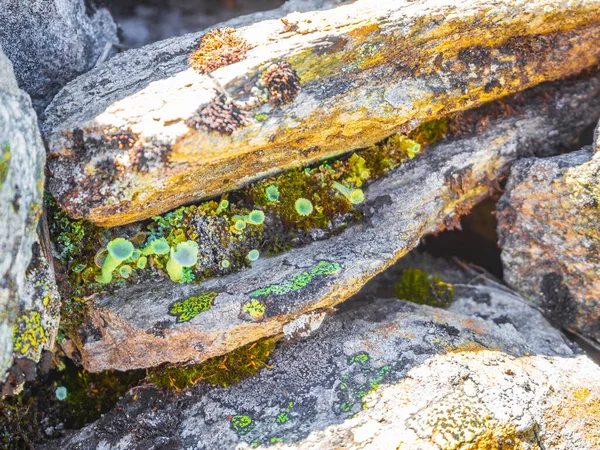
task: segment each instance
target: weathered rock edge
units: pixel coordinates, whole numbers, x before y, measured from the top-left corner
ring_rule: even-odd
[[[526,159],[513,166],[506,190],[498,205],[498,229],[506,281],[524,296],[534,301],[546,311],[549,318],[558,326],[581,334],[592,339],[600,346],[600,260],[598,256],[600,211],[598,205],[600,190],[600,155],[595,148],[589,147],[580,151],[554,157],[541,159],[535,158]]]
[[[187,60],[203,34],[194,34],[165,41],[120,55],[64,87],[45,113],[44,133],[50,152],[49,190],[72,217],[88,219],[101,226],[113,226],[137,221],[198,199],[228,191],[264,175],[373,144],[399,130],[408,131],[421,122],[481,104],[544,82],[571,75],[596,64],[600,55],[600,0],[495,0],[479,1],[429,0],[410,2],[360,0],[335,8],[287,15],[286,20],[263,20],[264,13],[244,19],[240,32],[252,47],[245,60],[213,71],[212,78],[189,69]],[[295,101],[281,108],[268,104],[251,110],[250,124],[228,136],[188,128],[187,121],[225,89],[234,100],[247,102],[262,72],[274,62],[286,60],[299,74],[302,87]]]
[[[80,354],[71,353],[88,370],[94,372],[109,369],[127,370],[158,365],[162,363],[198,363],[210,357],[223,354],[266,336],[278,334],[288,325],[305,321],[302,315],[313,311],[317,314],[345,300],[359,290],[364,283],[412,249],[423,235],[457,225],[459,216],[467,212],[476,203],[489,195],[512,162],[523,156],[548,155],[571,148],[585,128],[596,123],[600,112],[600,74],[587,79],[557,83],[558,91],[538,89],[525,99],[522,114],[491,120],[488,129],[479,135],[439,143],[366,188],[365,219],[332,238],[314,243],[275,257],[260,259],[249,269],[224,277],[206,281],[201,286],[160,281],[145,283],[120,290],[111,295],[95,295],[89,299],[89,323],[81,332],[83,347]],[[181,324],[170,314],[173,304],[206,293],[217,293],[213,307]],[[254,301],[265,307],[263,321],[255,321],[246,313]],[[320,267],[328,273],[312,276]]]
[[[27,335],[33,340],[38,337],[44,313],[35,308],[26,292],[30,288],[26,275],[32,256],[32,246],[37,238],[36,229],[42,210],[42,201],[44,178],[45,149],[38,129],[37,118],[28,95],[19,89],[14,74],[12,65],[0,47],[0,386],[4,380],[5,372],[12,363],[13,357],[13,330],[19,319],[32,314],[39,320],[36,327],[32,326]],[[26,356],[27,351],[20,348],[16,356]],[[28,346],[29,338],[23,342],[16,340],[17,345]],[[48,342],[40,342],[40,352],[43,345]]]
[[[523,299],[497,283],[478,277],[477,285],[459,284],[450,311],[412,304],[400,300],[368,298],[348,302],[337,315],[326,318],[321,328],[309,339],[277,348],[268,362],[270,368],[227,389],[198,385],[179,394],[169,394],[146,386],[129,391],[115,409],[101,419],[48,448],[76,449],[176,448],[202,450],[243,448],[332,449],[344,448],[403,449],[493,448],[498,445],[524,449],[557,448],[581,450],[593,448],[599,436],[600,368],[576,350]]]

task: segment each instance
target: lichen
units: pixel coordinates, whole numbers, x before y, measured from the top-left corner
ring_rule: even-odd
[[[11,157],[10,145],[7,142],[4,146],[4,150],[0,156],[0,190],[2,190],[3,185],[8,175],[9,168],[9,164]]]
[[[268,296],[273,295],[278,296],[285,295],[291,292],[298,291],[302,289],[308,285],[317,277],[335,274],[339,272],[341,268],[339,264],[326,261],[320,261],[314,268],[309,271],[305,271],[290,278],[281,283],[271,285],[267,287],[255,290],[248,294],[249,296],[254,297]]]
[[[254,318],[262,318],[265,313],[265,305],[256,300],[252,300],[243,306],[243,311],[249,315]]]
[[[177,323],[181,323],[188,322],[199,314],[204,311],[208,311],[212,306],[217,294],[216,292],[206,292],[196,296],[190,297],[182,301],[173,303],[168,313],[177,317]]]
[[[439,307],[446,307],[450,304],[454,297],[454,287],[450,284],[446,283],[437,275],[432,275],[418,269],[408,268],[403,271],[401,277],[401,282],[396,285],[396,296],[401,299],[416,303]]]
[[[192,67],[201,74],[205,74],[213,71],[219,68],[239,61],[245,58],[246,54],[250,47],[239,31],[229,27],[223,27],[207,32],[201,39],[199,45],[195,52],[189,58],[189,62]]]
[[[254,427],[254,423],[250,416],[246,415],[236,415],[231,418],[231,425],[234,430],[240,435],[244,435],[251,431]]]
[[[194,385],[200,382],[226,387],[239,382],[243,379],[253,375],[266,366],[269,357],[275,347],[276,339],[268,338],[239,348],[223,356],[212,358],[198,365],[185,367],[177,366],[167,366],[148,369],[147,381],[163,388],[178,390]]]
[[[43,346],[48,342],[49,336],[47,330],[42,326],[40,313],[37,311],[27,311],[17,319],[14,327],[13,340],[13,352],[18,356],[36,355],[40,353]]]

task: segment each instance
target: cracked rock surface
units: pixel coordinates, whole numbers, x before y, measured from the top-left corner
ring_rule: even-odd
[[[110,414],[70,436],[45,448],[78,449],[107,448],[117,449],[138,448],[224,449],[263,448],[335,449],[340,448],[397,449],[502,448],[590,450],[599,440],[600,368],[583,355],[522,298],[493,280],[463,272],[458,268],[417,254],[411,263],[455,282],[455,298],[448,311],[398,300],[359,296],[345,304],[336,315],[326,317],[320,329],[303,341],[282,344],[272,355],[267,369],[227,389],[198,385],[177,394],[168,394],[148,386],[130,391]]]
[[[353,295],[370,279],[410,251],[424,235],[456,226],[460,216],[468,212],[473,205],[490,195],[510,164],[522,156],[555,154],[571,147],[583,131],[598,120],[600,96],[600,76],[593,76],[541,87],[527,94],[520,112],[490,119],[487,129],[478,134],[439,142],[365,189],[364,219],[335,236],[270,258],[261,258],[248,269],[229,275],[204,281],[202,285],[173,283],[165,278],[119,289],[110,294],[98,293],[88,299],[88,320],[80,329],[83,345],[74,354],[87,370],[95,372],[110,369],[126,370],[155,366],[165,363],[197,363],[263,338],[281,333],[285,327],[311,311],[319,314]],[[170,313],[176,303],[184,304],[187,298],[210,295],[215,301],[210,309],[182,320]],[[259,308],[264,312],[257,318],[247,313]],[[303,280],[298,289],[291,289],[297,280]]]

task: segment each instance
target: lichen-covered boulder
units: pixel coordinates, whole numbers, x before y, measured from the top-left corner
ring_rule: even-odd
[[[179,393],[164,393],[148,385],[128,392],[115,409],[96,422],[47,448],[74,449],[176,448],[201,450],[263,448],[286,449],[453,449],[498,448],[588,450],[595,447],[600,436],[600,368],[584,356],[547,323],[540,313],[515,293],[482,276],[473,276],[444,264],[438,275],[444,278],[447,270],[455,283],[454,300],[448,311],[394,299],[357,298],[346,303],[338,314],[326,317],[323,326],[307,340],[282,344],[273,354],[266,369],[230,388],[213,388],[200,384]]]
[[[39,114],[62,87],[77,76],[93,68],[98,61],[114,54],[113,45],[118,43],[117,28],[108,10],[94,7],[94,0],[1,0],[0,5],[0,44],[14,65],[15,75],[20,87],[30,94],[35,109]]]
[[[26,288],[26,272],[32,256],[32,246],[36,239],[36,231],[38,220],[42,211],[42,198],[44,182],[44,172],[45,152],[38,128],[36,114],[32,108],[29,96],[18,88],[10,62],[0,49],[0,380],[4,379],[4,373],[11,363],[13,350],[13,331],[18,315],[22,314],[21,307]]]
[[[478,115],[477,129],[481,132],[438,142],[364,189],[365,202],[357,206],[363,216],[343,231],[326,239],[316,230],[312,242],[273,257],[262,257],[237,273],[215,270],[217,276],[198,283],[175,283],[157,271],[153,278],[115,278],[119,283],[100,288],[86,298],[87,324],[77,323],[78,337],[64,349],[90,372],[112,369],[124,370],[154,366],[164,363],[197,363],[265,337],[308,326],[333,306],[353,295],[371,278],[416,246],[422,236],[458,225],[460,216],[496,189],[508,166],[521,156],[548,155],[569,149],[584,130],[595,123],[600,112],[600,75],[547,85],[518,97],[518,102],[491,105]],[[200,257],[221,262],[220,252],[226,237],[200,233],[203,216],[193,220]],[[77,269],[83,272],[97,270],[93,255]],[[130,235],[130,228],[104,230],[116,238]],[[159,233],[160,220],[152,233]],[[268,224],[262,233],[270,233]]]
[[[45,112],[44,133],[49,145],[49,191],[73,218],[85,218],[101,226],[116,226],[144,219],[189,202],[237,188],[263,175],[306,164],[372,144],[400,130],[409,131],[422,122],[518,92],[542,82],[566,77],[599,63],[600,0],[466,0],[426,0],[415,2],[357,0],[333,8],[285,15],[285,8],[265,17],[265,13],[235,21],[209,33],[196,33],[120,54],[66,86]]]
[[[577,152],[544,159],[526,159],[513,166],[506,191],[498,205],[498,225],[505,278],[508,283],[527,298],[535,302],[545,310],[548,316],[557,326],[574,331],[594,340],[600,345],[600,260],[599,256],[600,236],[598,225],[600,221],[600,180],[597,175],[600,168],[600,154],[590,147]]]

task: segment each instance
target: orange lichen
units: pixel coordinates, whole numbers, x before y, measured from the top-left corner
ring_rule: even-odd
[[[197,71],[202,74],[209,73],[219,68],[239,61],[245,58],[246,54],[250,47],[239,31],[228,27],[224,27],[209,31],[201,39],[198,49],[189,57],[189,64]]]

